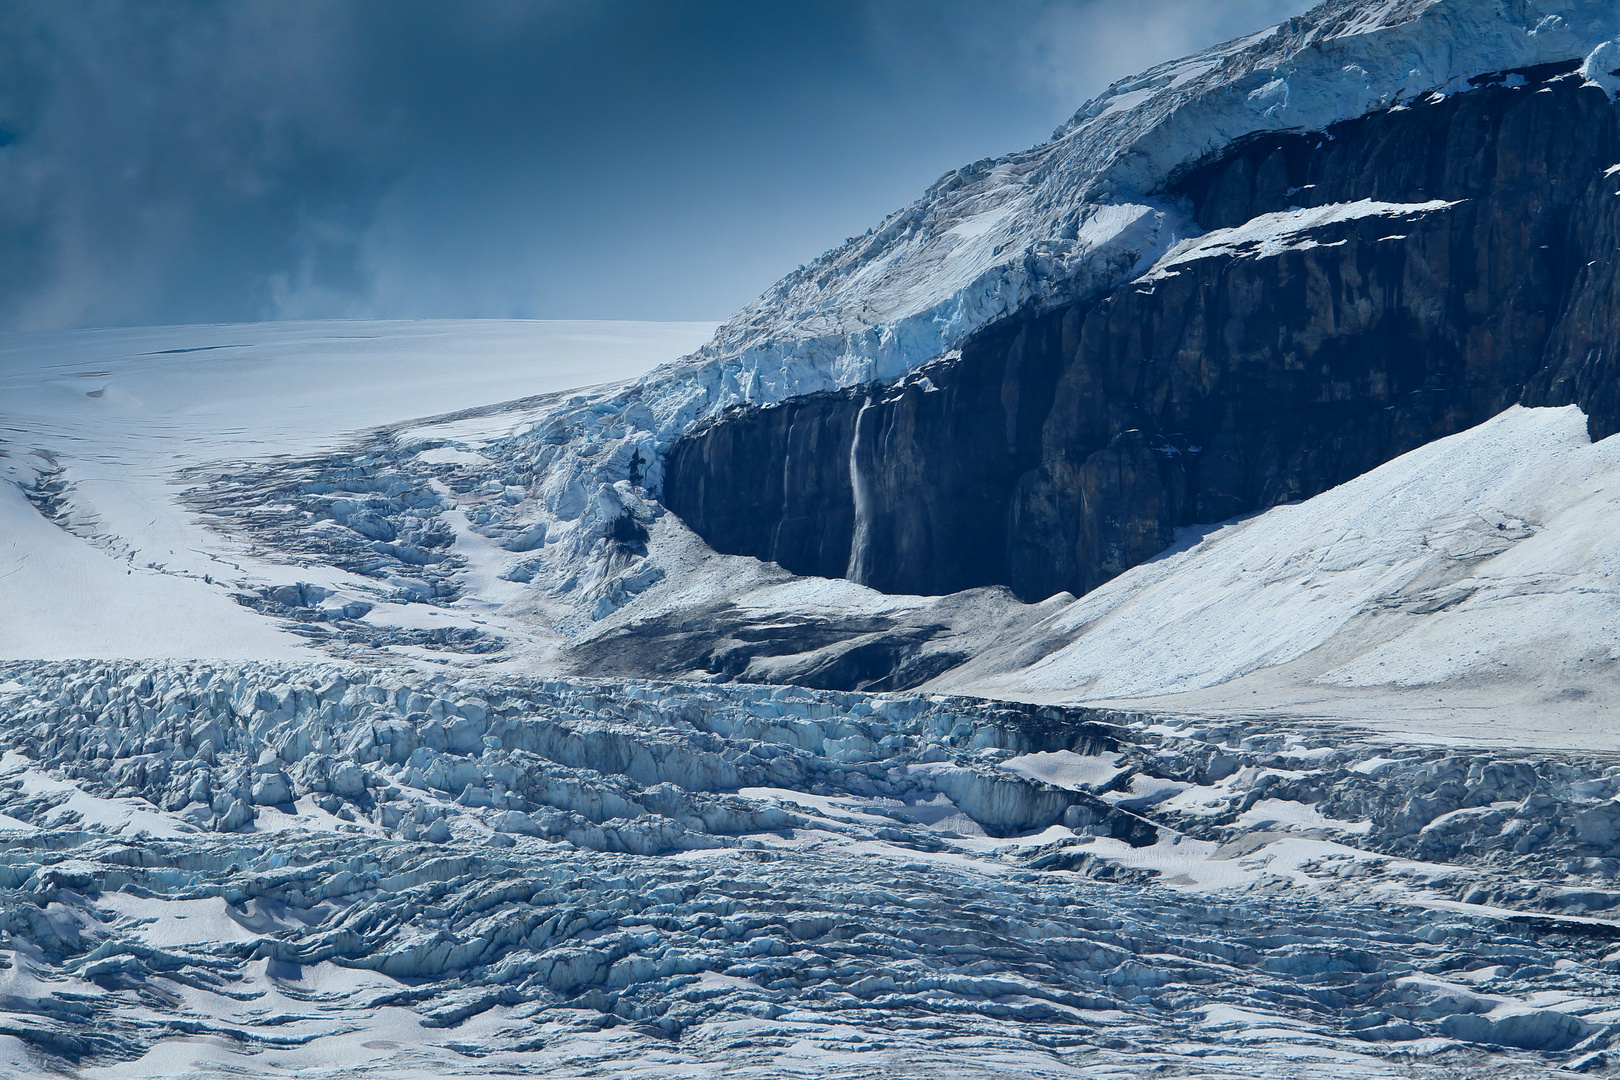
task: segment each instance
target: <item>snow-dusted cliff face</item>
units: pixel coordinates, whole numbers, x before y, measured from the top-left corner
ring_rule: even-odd
[[[1172,183],[1194,164],[1257,133],[1320,130],[1338,121],[1470,89],[1474,75],[1555,62],[1586,62],[1581,78],[1609,88],[1604,51],[1620,31],[1620,8],[1598,0],[1365,2],[1335,0],[1285,24],[1122,81],[1082,109],[1046,145],[971,165],[942,178],[917,202],[788,277],[727,323],[699,351],[624,388],[570,402],[506,445],[504,459],[531,481],[538,503],[524,512],[545,521],[565,571],[549,586],[584,598],[589,611],[613,610],[652,573],[614,546],[613,531],[632,519],[643,528],[660,515],[667,449],[693,425],[735,404],[766,405],[801,395],[896,379],[955,349],[974,332],[1015,312],[1026,315],[1108,292],[1147,270],[1175,246],[1203,232]]]
[[[1113,286],[1198,228],[1183,217],[1174,201],[1158,198],[1176,171],[1255,132],[1320,129],[1334,122],[1415,101],[1430,92],[1466,89],[1468,76],[1588,56],[1620,31],[1620,10],[1605,0],[1388,0],[1334,0],[1286,23],[1121,81],[1083,108],[1045,144],[1006,157],[976,162],[943,177],[917,202],[788,277],[727,322],[692,359],[717,386],[718,403],[769,402],[820,389],[895,378],[955,346],[968,332],[1014,310],[1060,302]]]
[[[1158,197],[1174,172],[1255,132],[1320,129],[1334,122],[1415,101],[1429,92],[1467,90],[1470,75],[1588,57],[1620,34],[1620,8],[1603,0],[1334,0],[1279,26],[1120,81],[1082,109],[1048,143],[1006,157],[975,162],[940,179],[920,200],[784,279],[721,327],[712,341],[675,369],[648,377],[649,387],[687,369],[715,388],[716,403],[769,402],[810,391],[896,377],[954,347],[969,331],[1027,304],[1056,302],[1110,287],[1198,228]]]

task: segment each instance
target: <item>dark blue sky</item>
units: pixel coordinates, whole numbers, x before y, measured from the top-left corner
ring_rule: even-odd
[[[0,160],[0,329],[323,317],[723,318],[788,271],[910,201],[947,169],[1036,143],[1112,79],[1305,10],[1303,0],[177,0],[0,0]]]

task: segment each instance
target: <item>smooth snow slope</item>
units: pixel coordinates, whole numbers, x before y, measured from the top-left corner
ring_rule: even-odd
[[[229,600],[222,587],[216,589],[194,578],[135,569],[44,519],[14,484],[0,484],[0,643],[0,655],[6,658],[127,657],[177,657],[297,659],[311,654],[273,624]]]
[[[1613,687],[1620,647],[1620,438],[1592,444],[1579,409],[1513,409],[1474,429],[1430,444],[1315,498],[1186,536],[1175,548],[1066,607],[1023,641],[942,678],[939,687],[1038,700],[1131,702],[1157,710],[1345,716],[1424,735],[1531,745],[1612,746],[1606,715],[1620,699]]]
[[[197,525],[176,499],[175,473],[191,465],[234,462],[323,449],[363,428],[507,400],[631,378],[692,348],[711,332],[712,324],[477,321],[283,323],[0,334],[0,477],[0,537],[0,658],[139,657],[308,658],[309,650],[230,599],[228,586],[253,569],[243,553]],[[32,487],[44,476],[72,484],[72,501],[61,527],[44,519],[16,485]]]
[[[65,447],[94,440],[102,457],[182,464],[219,459],[222,451],[241,456],[307,451],[359,429],[529,396],[631,379],[703,342],[715,324],[501,320],[287,322],[0,334],[0,393],[6,403],[0,438],[14,445],[32,438],[52,438]]]

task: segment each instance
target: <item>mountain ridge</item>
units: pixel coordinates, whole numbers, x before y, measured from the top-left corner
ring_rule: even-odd
[[[1552,61],[1581,66],[1620,32],[1620,15],[1609,5],[1585,0],[1507,5],[1490,0],[1442,0],[1414,3],[1351,3],[1335,0],[1280,26],[1117,83],[1063,127],[1058,141],[947,173],[922,199],[780,282],[722,326],[698,351],[606,396],[557,412],[532,434],[510,440],[504,458],[538,487],[537,520],[544,520],[570,569],[555,580],[583,611],[615,610],[643,569],[604,559],[616,522],[629,515],[645,526],[662,515],[667,460],[673,446],[697,425],[736,405],[764,406],[813,393],[895,381],[957,348],[973,334],[997,322],[1100,294],[1144,272],[1177,243],[1204,232],[1180,201],[1156,194],[1174,173],[1256,133],[1315,130],[1374,111],[1400,110],[1431,95],[1467,94],[1475,77]],[[1587,64],[1579,79],[1607,78]]]

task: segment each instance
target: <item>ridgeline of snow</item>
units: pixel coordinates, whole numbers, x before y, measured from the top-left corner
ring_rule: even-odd
[[[1061,302],[1118,284],[1195,227],[1157,195],[1175,171],[1255,132],[1312,129],[1416,100],[1429,93],[1466,91],[1470,75],[1590,56],[1619,46],[1620,9],[1605,0],[1403,0],[1371,3],[1337,0],[1271,29],[1123,79],[1083,108],[1045,144],[1006,157],[979,161],[942,177],[915,203],[786,278],[727,322],[688,362],[648,376],[649,387],[697,367],[719,403],[766,403],[817,390],[897,377],[950,349],[975,328],[1026,305]]]
[[[1397,219],[1415,217],[1447,209],[1458,204],[1439,200],[1413,204],[1398,204],[1365,199],[1357,201],[1260,215],[1240,226],[1214,230],[1176,244],[1140,280],[1151,281],[1173,276],[1176,268],[1205,258],[1224,257],[1268,258],[1285,251],[1302,251],[1321,245],[1309,235],[1313,230],[1332,224],[1370,218]]]
[[[1256,131],[1315,129],[1436,93],[1466,92],[1470,76],[1539,64],[1590,58],[1588,77],[1601,83],[1603,62],[1620,32],[1620,7],[1605,0],[1330,0],[1304,16],[1119,82],[1079,111],[1042,146],[964,167],[943,177],[912,205],[790,275],[723,325],[710,342],[687,358],[649,374],[633,387],[574,402],[510,449],[546,480],[540,497],[589,596],[608,588],[599,565],[608,527],[626,513],[646,518],[662,512],[631,487],[612,486],[634,476],[655,499],[661,491],[663,450],[696,422],[736,403],[768,404],[807,393],[897,378],[959,345],[969,333],[1001,317],[1102,293],[1137,276],[1198,229],[1163,191],[1176,171]]]

